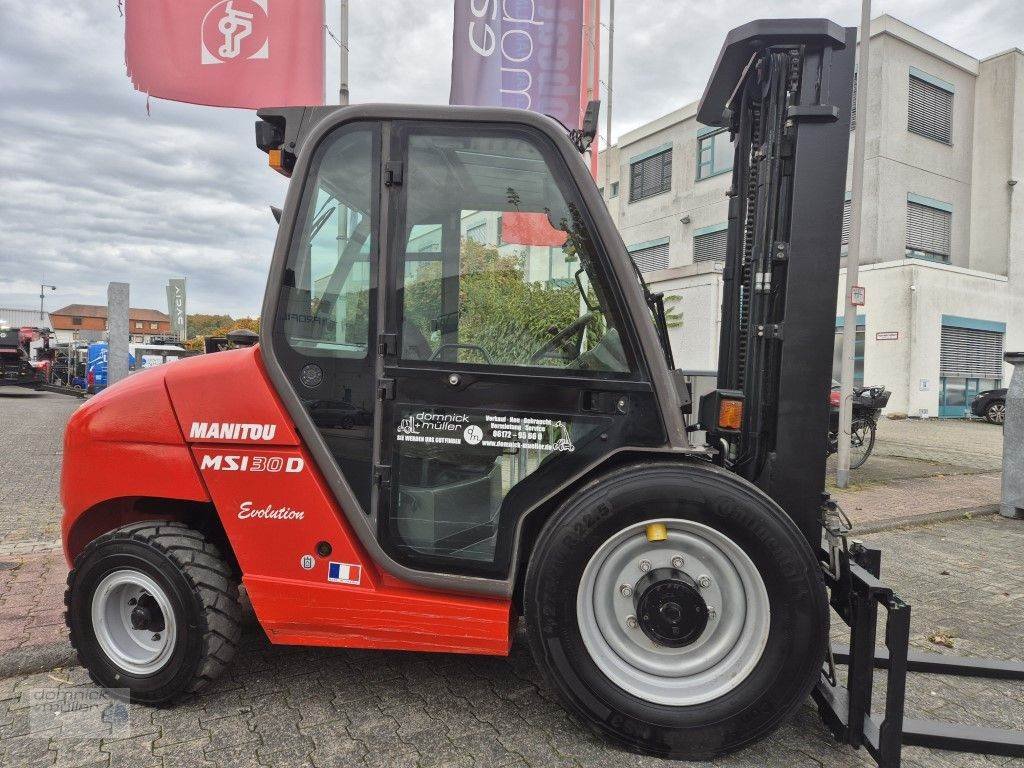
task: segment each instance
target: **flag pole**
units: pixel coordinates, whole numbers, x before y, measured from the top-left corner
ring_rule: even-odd
[[[608,42],[607,53],[606,112],[606,131],[605,142],[606,146],[605,169],[605,184],[608,188],[610,195],[611,154],[610,150],[612,143],[612,114],[613,92],[612,88],[613,78],[614,20],[615,0],[609,0]]]
[[[340,49],[340,70],[339,105],[349,105],[349,63],[348,59],[349,49],[349,15],[348,0],[340,0],[339,38],[341,42]]]

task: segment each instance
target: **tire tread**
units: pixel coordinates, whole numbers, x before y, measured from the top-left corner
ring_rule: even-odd
[[[198,531],[176,521],[143,521],[125,525],[98,537],[85,546],[77,556],[67,578],[67,588],[65,592],[65,621],[68,627],[72,646],[79,652],[81,637],[69,617],[76,575],[87,559],[107,544],[129,540],[142,544],[161,554],[184,578],[199,607],[202,657],[191,678],[181,684],[179,692],[170,698],[175,699],[185,694],[197,693],[219,677],[231,661],[239,645],[242,613],[237,584],[233,572],[217,547]],[[92,680],[102,686],[91,670],[87,670]]]

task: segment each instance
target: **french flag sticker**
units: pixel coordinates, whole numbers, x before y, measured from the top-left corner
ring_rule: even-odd
[[[329,562],[328,577],[329,582],[353,585],[359,585],[361,581],[361,565],[335,562]]]

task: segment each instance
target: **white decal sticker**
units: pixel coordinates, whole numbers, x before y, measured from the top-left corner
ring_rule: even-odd
[[[305,461],[300,457],[260,456],[237,455],[204,455],[200,462],[200,470],[266,472],[275,473],[279,472],[296,473],[303,471]]]
[[[488,414],[483,416],[480,424],[470,423],[471,417],[465,414],[438,414],[427,412],[420,412],[401,419],[396,431],[397,441],[404,442],[480,446],[487,448],[531,448],[556,452],[573,452],[576,448],[572,441],[569,428],[564,421],[551,419]]]
[[[304,570],[312,570],[315,565],[315,560],[313,556],[309,554],[301,556],[300,563],[300,567]]]
[[[262,507],[255,507],[252,501],[246,501],[241,504],[237,517],[241,520],[253,519],[284,520],[302,520],[304,517],[304,512],[286,506],[278,507],[274,507],[268,504]]]
[[[190,427],[189,438],[193,440],[209,440],[254,441],[269,441],[273,439],[276,433],[276,424],[267,424],[204,422],[192,422]]]
[[[359,585],[361,581],[361,565],[336,562],[330,562],[328,570],[328,581],[336,583],[340,583],[354,585]]]

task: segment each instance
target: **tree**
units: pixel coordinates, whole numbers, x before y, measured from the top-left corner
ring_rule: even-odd
[[[206,332],[201,335],[192,336],[183,344],[186,348],[201,351],[205,349],[205,341],[206,337],[225,336],[233,330],[244,329],[259,333],[261,319],[252,317],[233,319],[229,316],[215,316],[211,315],[206,317],[223,317],[228,321],[214,328],[205,328]],[[190,321],[193,316],[189,315]]]
[[[187,315],[188,335],[191,338],[212,335],[214,330],[223,327],[232,323],[233,319],[230,315],[224,314],[209,314],[197,313]]]

